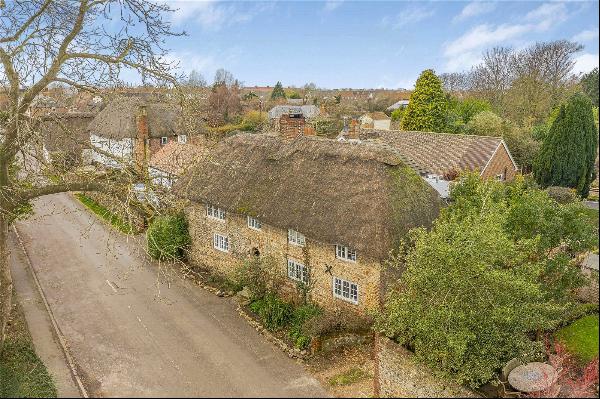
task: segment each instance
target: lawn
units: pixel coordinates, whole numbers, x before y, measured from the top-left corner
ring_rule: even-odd
[[[0,354],[0,398],[15,397],[57,397],[57,392],[53,380],[46,368],[35,352],[27,327],[25,319],[19,306],[14,306],[10,323],[7,327],[7,334],[4,348]]]
[[[112,212],[102,205],[98,203],[91,198],[83,194],[79,193],[76,196],[86,207],[120,231],[126,234],[133,234],[134,230],[132,225],[123,220],[117,215]]]
[[[570,352],[583,362],[586,363],[598,356],[599,350],[599,315],[588,315],[576,321],[570,325],[559,330],[555,335],[557,339],[565,344],[568,351]]]

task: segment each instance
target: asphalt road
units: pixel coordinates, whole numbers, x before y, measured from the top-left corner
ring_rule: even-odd
[[[231,299],[219,298],[180,278],[177,274],[146,259],[138,244],[127,240],[98,221],[67,193],[39,198],[35,204],[35,216],[16,224],[51,308],[90,394],[94,396],[224,396],[228,397],[271,396],[278,397],[285,396],[304,397],[327,395],[326,391],[303,368],[265,340],[238,315]]]

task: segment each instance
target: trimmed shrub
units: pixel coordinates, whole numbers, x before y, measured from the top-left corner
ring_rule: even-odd
[[[565,187],[551,186],[546,189],[549,197],[550,197],[560,204],[567,204],[577,202],[578,198],[575,190]]]
[[[267,293],[264,297],[253,302],[250,306],[251,310],[259,316],[266,328],[272,331],[285,327],[292,320],[293,314],[293,309],[292,305],[280,299],[274,293]]]
[[[185,258],[186,250],[190,243],[190,238],[188,230],[188,225],[183,214],[170,215],[160,216],[154,219],[147,231],[147,243],[148,251],[151,257],[158,260],[162,260],[171,261]]]

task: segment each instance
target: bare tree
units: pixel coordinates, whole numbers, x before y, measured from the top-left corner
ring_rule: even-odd
[[[514,78],[514,71],[513,67],[515,54],[512,49],[504,47],[495,47],[484,52],[482,63],[476,67],[471,72],[471,78],[474,90],[496,107],[501,107],[505,96],[511,85]]]
[[[59,83],[79,89],[93,92],[101,88],[112,87],[123,83],[120,77],[123,71],[135,71],[140,75],[143,83],[149,85],[160,85],[177,82],[172,73],[174,66],[165,60],[164,38],[178,34],[173,32],[165,15],[172,10],[163,3],[137,0],[10,0],[0,2],[0,87],[6,87],[7,105],[6,116],[0,124],[0,346],[4,341],[6,322],[11,309],[12,281],[8,260],[9,250],[7,243],[9,225],[28,205],[29,201],[39,196],[68,191],[110,190],[117,186],[114,182],[76,174],[54,183],[43,177],[47,172],[41,158],[36,118],[28,112],[33,102],[49,85]]]
[[[461,97],[472,89],[471,74],[464,72],[456,72],[452,73],[443,73],[439,76],[441,80],[443,85],[444,91]]]

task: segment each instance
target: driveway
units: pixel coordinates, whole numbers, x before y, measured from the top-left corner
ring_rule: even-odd
[[[142,248],[99,222],[67,193],[39,198],[35,204],[35,215],[25,221],[18,222],[17,227],[57,322],[91,396],[274,396],[323,396],[328,394],[302,367],[265,340],[239,316],[231,299],[220,298],[199,288],[187,280],[181,280],[177,274],[146,260]]]

